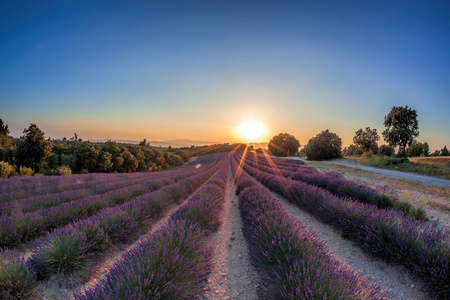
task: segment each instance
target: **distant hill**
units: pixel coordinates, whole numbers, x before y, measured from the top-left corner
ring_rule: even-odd
[[[156,147],[166,147],[170,146],[176,148],[182,147],[199,146],[216,144],[220,144],[220,142],[208,141],[198,141],[186,139],[173,139],[175,140],[161,141],[149,141],[150,145]],[[141,141],[131,140],[112,140],[118,143],[131,144],[137,144]],[[108,141],[108,139],[103,139],[101,140],[89,140],[92,142],[98,142],[102,143]]]

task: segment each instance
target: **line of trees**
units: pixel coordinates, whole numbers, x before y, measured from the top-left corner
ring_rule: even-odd
[[[19,138],[13,138],[9,136],[9,128],[0,118],[0,153],[1,167],[10,169],[10,175],[29,175],[33,173],[42,173],[50,175],[56,175],[76,173],[107,172],[120,172],[120,173],[157,171],[180,165],[190,158],[185,152],[177,150],[177,153],[166,151],[150,146],[145,139],[137,145],[121,144],[110,141],[103,143],[94,143],[82,140],[75,134],[73,138],[60,140],[45,139],[44,133],[36,124],[32,124],[23,131],[23,136]]]
[[[382,134],[388,145],[383,145],[378,148],[377,142],[380,138],[376,130],[369,127],[364,131],[361,129],[357,130],[353,139],[353,143],[347,148],[345,148],[343,152],[345,156],[359,156],[365,153],[380,153],[387,156],[391,156],[395,154],[395,147],[398,147],[398,151],[397,156],[405,157],[434,156],[449,156],[446,146],[441,150],[437,150],[431,153],[427,142],[422,143],[415,140],[419,134],[418,125],[418,116],[416,111],[407,106],[405,107],[393,107],[384,120],[385,129]]]
[[[416,110],[407,107],[393,107],[384,119],[385,130],[381,133],[387,145],[378,146],[378,142],[381,138],[376,129],[368,128],[356,130],[353,140],[353,144],[341,151],[342,142],[338,135],[328,130],[323,131],[308,141],[308,144],[300,151],[300,155],[306,155],[309,160],[323,160],[337,158],[344,156],[360,156],[365,153],[382,154],[387,156],[391,156],[395,154],[395,147],[399,147],[397,155],[401,157],[432,156],[448,156],[449,152],[446,146],[441,150],[437,150],[431,154],[428,143],[422,143],[415,140],[419,134],[418,116]],[[295,155],[298,151],[300,145],[297,139],[292,135],[285,133],[280,133],[272,138],[268,146],[269,152],[274,155],[279,156],[284,156]]]

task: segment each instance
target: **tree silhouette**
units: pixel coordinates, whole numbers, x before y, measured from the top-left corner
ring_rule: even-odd
[[[272,138],[269,143],[268,148],[271,153],[276,156],[285,156],[296,155],[300,146],[300,144],[298,140],[293,136],[289,134],[285,133],[280,133]]]
[[[382,133],[386,142],[387,142],[394,147],[399,146],[399,155],[406,157],[406,146],[411,146],[412,143],[415,137],[419,136],[418,125],[417,112],[407,106],[405,107],[393,107],[387,116],[385,116],[384,124],[386,128]]]

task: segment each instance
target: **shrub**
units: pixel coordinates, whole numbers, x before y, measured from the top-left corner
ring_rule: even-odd
[[[31,168],[23,166],[20,166],[19,169],[19,175],[22,176],[29,176],[33,174],[33,170]]]
[[[379,149],[379,153],[382,154],[386,156],[391,156],[395,154],[395,150],[392,146],[388,145],[381,145]]]
[[[0,162],[0,177],[3,178],[8,178],[10,176],[14,169],[15,168],[8,163],[6,162]]]
[[[342,157],[341,148],[342,143],[340,137],[336,134],[328,130],[323,131],[314,137],[315,138],[310,139],[306,147],[306,155],[309,160],[324,160],[338,158]]]
[[[88,259],[87,253],[90,245],[86,239],[86,235],[70,227],[55,231],[48,235],[47,237],[36,242],[33,248],[34,255],[30,258],[30,266],[36,273],[37,279],[46,279],[50,276],[48,275],[57,273],[62,274],[69,274],[84,267],[87,257]]]
[[[33,274],[26,266],[23,259],[18,253],[8,250],[4,251],[0,250],[0,298],[7,300],[32,298],[36,284]]]

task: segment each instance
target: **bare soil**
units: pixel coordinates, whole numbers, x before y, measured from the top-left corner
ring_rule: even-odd
[[[242,223],[238,206],[238,198],[235,194],[235,189],[230,167],[230,172],[227,181],[227,186],[225,192],[225,200],[221,218],[222,223],[218,231],[213,238],[213,243],[216,244],[213,256],[213,269],[208,279],[203,295],[199,295],[199,299],[257,299],[258,276],[250,262],[247,244],[242,232]]]

